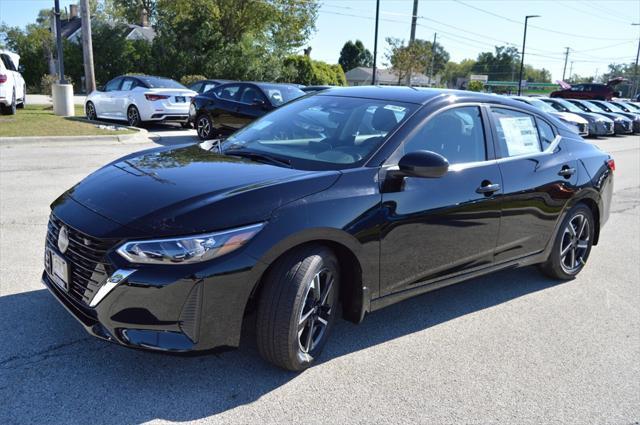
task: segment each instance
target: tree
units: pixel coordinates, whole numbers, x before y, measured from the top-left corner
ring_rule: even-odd
[[[333,85],[342,86],[346,85],[346,78],[343,70],[340,64],[331,65],[321,61],[312,60],[307,56],[301,54],[296,56],[291,56],[285,59],[284,64],[285,69],[281,81],[307,85]]]
[[[472,70],[474,74],[479,74],[488,75],[489,80],[498,81],[512,81],[517,80],[518,76],[520,57],[517,48],[504,46],[495,46],[495,54],[491,52],[484,52],[479,54],[475,65]]]
[[[359,40],[356,40],[355,43],[350,40],[345,43],[340,53],[339,63],[344,71],[346,72],[357,67],[371,67],[373,62],[373,57],[370,51],[364,47],[363,43]]]
[[[468,83],[467,90],[471,91],[478,92],[482,91],[484,89],[484,85],[481,81],[473,80],[475,81],[471,81]]]
[[[448,52],[438,42],[432,50],[433,42],[417,39],[408,45],[404,45],[404,41],[399,39],[387,38],[386,40],[389,45],[389,50],[386,55],[387,60],[398,77],[399,84],[406,79],[407,75],[419,72],[425,74],[429,73],[429,67],[433,64],[432,76],[443,72],[450,57]]]
[[[49,30],[44,25],[36,24],[28,24],[24,30],[18,27],[9,27],[4,24],[0,26],[0,38],[5,40],[4,42],[9,50],[16,52],[21,56],[20,63],[24,66],[24,70],[22,74],[29,91],[39,91],[41,79],[43,75],[49,72],[46,52],[53,50],[53,39]]]
[[[130,24],[141,24],[142,13],[145,14],[149,23],[154,23],[156,18],[157,2],[156,0],[112,0],[107,6],[109,15],[113,18],[122,22]]]
[[[452,61],[448,61],[443,72],[443,81],[450,87],[456,87],[456,83],[458,78],[468,78],[472,70],[476,63],[476,61],[472,59],[465,59],[458,63]]]

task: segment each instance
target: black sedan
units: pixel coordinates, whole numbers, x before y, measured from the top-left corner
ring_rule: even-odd
[[[193,90],[200,94],[204,93],[220,85],[232,82],[232,80],[214,79],[209,79],[205,80],[201,80],[196,82],[189,85],[189,89]]]
[[[585,267],[609,214],[615,165],[610,156],[582,139],[557,119],[529,105],[502,97],[466,92],[406,88],[356,87],[330,90],[294,101],[251,123],[225,140],[178,147],[161,147],[123,157],[93,173],[53,202],[46,241],[43,283],[91,335],[129,347],[176,352],[238,346],[246,315],[255,311],[257,346],[264,359],[289,370],[303,370],[318,358],[338,315],[358,324],[369,313],[401,300],[490,272],[535,264],[552,279],[572,279]]]
[[[194,123],[199,138],[203,140],[225,137],[272,110],[292,100],[305,95],[303,91],[293,85],[287,84],[240,82],[235,82],[220,85],[215,88],[193,98],[190,107],[190,121]]]

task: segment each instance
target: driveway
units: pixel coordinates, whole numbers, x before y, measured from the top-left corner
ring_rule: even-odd
[[[562,283],[546,279],[534,268],[506,271],[429,293],[369,315],[361,325],[339,321],[318,365],[298,375],[273,368],[258,356],[251,325],[245,328],[240,350],[189,357],[134,351],[91,338],[41,285],[43,246],[50,201],[103,163],[151,144],[59,143],[43,145],[0,145],[0,423],[127,424],[147,422],[248,423],[387,423],[632,424],[640,420],[640,141],[638,137],[620,137],[595,141],[614,155],[617,167],[612,215],[584,271],[573,281]],[[159,130],[165,143],[175,144],[189,139],[185,130]]]

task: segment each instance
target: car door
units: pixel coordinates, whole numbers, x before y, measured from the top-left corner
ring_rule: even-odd
[[[258,87],[252,84],[244,84],[241,92],[237,118],[242,127],[265,114],[268,109],[270,109],[271,105],[266,97]]]
[[[556,222],[565,206],[576,190],[578,167],[577,161],[563,145],[553,126],[544,118],[519,110],[502,106],[491,106],[490,112],[498,162],[502,176],[502,216],[495,257],[496,263],[523,257],[541,252],[552,237]]]
[[[421,178],[405,177],[401,190],[383,191],[382,204],[384,223],[381,231],[380,290],[383,295],[407,289],[477,268],[486,267],[492,263],[499,228],[500,212],[501,175],[494,157],[491,134],[486,123],[486,114],[479,104],[452,107],[428,116],[417,131],[404,142],[388,162],[392,164],[405,154],[417,150],[433,151],[447,158],[450,164],[449,172],[438,178]]]
[[[213,121],[215,126],[225,131],[234,131],[242,126],[242,120],[238,118],[239,98],[241,91],[241,84],[226,84],[218,87],[213,91],[216,99],[214,104],[210,111]]]
[[[136,79],[129,77],[125,77],[120,85],[120,89],[112,93],[113,110],[114,117],[121,119],[126,119],[127,115],[127,110],[128,106],[132,103],[131,97],[132,95],[131,91],[136,87]]]
[[[98,92],[94,99],[97,115],[111,118],[115,117],[116,106],[115,105],[115,96],[119,91],[123,78],[119,77],[112,80],[107,83],[103,92]]]

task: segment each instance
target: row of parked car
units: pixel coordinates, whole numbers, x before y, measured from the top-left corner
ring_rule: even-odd
[[[168,78],[142,75],[128,75],[115,78],[89,95],[85,106],[87,118],[92,120],[101,118],[123,120],[132,126],[140,126],[143,122],[162,121],[180,122],[185,128],[195,127],[199,138],[203,140],[227,136],[257,118],[282,105],[308,93],[329,88],[329,86],[304,86],[289,84],[219,80],[204,80],[193,83],[188,87]],[[519,101],[527,103],[556,117],[584,136],[601,136],[640,133],[640,104],[632,101],[563,98],[554,91],[555,97],[514,97]]]
[[[617,134],[625,134],[640,133],[640,103],[627,100],[618,100],[612,101],[571,99],[538,97],[515,97],[515,99],[529,104],[554,116],[573,128],[582,136],[605,136]]]

